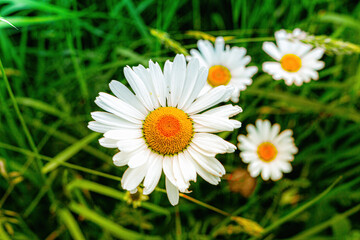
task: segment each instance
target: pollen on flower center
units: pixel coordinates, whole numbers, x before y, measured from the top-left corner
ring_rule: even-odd
[[[270,162],[275,159],[276,156],[278,152],[276,148],[272,143],[268,142],[263,142],[265,143],[262,143],[258,146],[257,153],[259,157],[262,161],[269,162]]]
[[[173,107],[161,107],[149,113],[145,120],[143,124],[143,135],[148,146],[154,151],[160,154],[167,155],[172,155],[182,151],[187,148],[191,140],[194,133],[193,128],[192,121],[187,114],[183,111],[177,108]]]
[[[296,72],[301,68],[302,64],[301,58],[296,55],[292,54],[287,54],[283,56],[280,61],[282,67],[285,71],[292,72]]]
[[[207,80],[210,85],[214,87],[221,85],[227,85],[229,82],[231,78],[231,76],[230,71],[225,67],[221,65],[215,65],[211,67],[210,67]]]

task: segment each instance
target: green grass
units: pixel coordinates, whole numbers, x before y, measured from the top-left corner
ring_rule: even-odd
[[[18,30],[0,20],[0,57],[1,61],[0,88],[0,239],[214,239],[258,239],[244,232],[244,227],[231,220],[227,214],[253,220],[265,229],[262,239],[341,239],[354,240],[360,238],[359,204],[360,200],[360,80],[360,54],[324,56],[326,68],[320,71],[320,80],[311,82],[300,87],[288,87],[281,81],[273,81],[270,76],[261,71],[261,63],[270,59],[261,49],[263,40],[271,41],[274,31],[283,28],[292,30],[296,27],[317,35],[326,35],[360,45],[360,4],[356,1],[309,0],[299,1],[203,1],[105,0],[96,2],[63,0],[44,1],[36,0],[5,0],[0,2],[0,17],[14,24]],[[164,179],[141,207],[135,209],[127,204],[120,180],[125,168],[114,167],[111,158],[116,151],[103,148],[96,142],[100,135],[91,132],[87,127],[91,111],[101,110],[93,103],[99,91],[109,91],[108,84],[113,78],[126,83],[123,74],[123,66],[146,65],[150,58],[163,64],[166,59],[172,59],[175,51],[187,51],[196,46],[196,39],[184,33],[189,30],[198,30],[217,36],[235,36],[228,44],[245,47],[252,58],[251,64],[259,67],[260,71],[255,75],[253,85],[241,94],[239,105],[245,110],[236,118],[244,123],[236,132],[219,134],[235,144],[237,135],[246,133],[245,126],[259,118],[268,119],[294,131],[295,142],[299,150],[292,165],[294,170],[278,182],[265,182],[258,178],[255,192],[247,199],[236,193],[231,192],[225,179],[217,186],[213,186],[200,179],[191,185],[192,193],[182,198],[178,207],[171,207],[164,192]],[[239,167],[245,167],[237,153],[218,156],[228,173]],[[157,29],[168,34],[169,38],[164,44],[150,33],[150,29]]]

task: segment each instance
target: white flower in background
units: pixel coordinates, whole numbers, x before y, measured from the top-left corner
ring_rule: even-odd
[[[287,33],[287,38],[290,40],[300,40],[298,41],[305,40],[308,36],[308,34],[304,31],[300,30],[302,29],[297,28],[295,29],[290,33]]]
[[[222,131],[231,131],[242,126],[240,122],[229,118],[241,112],[241,108],[230,104],[207,110],[219,103],[227,100],[231,96],[233,89],[227,86],[220,86],[211,90],[208,94],[198,97],[201,90],[206,82],[208,72],[206,68],[202,67],[196,59],[190,61],[187,66],[184,55],[176,55],[174,62],[166,61],[163,73],[158,63],[149,62],[149,68],[145,68],[141,65],[132,68],[128,67],[124,68],[124,74],[135,94],[118,81],[113,81],[108,85],[116,97],[101,92],[94,102],[108,112],[93,112],[92,116],[95,121],[90,122],[88,127],[94,131],[105,134],[99,141],[102,146],[110,148],[117,148],[121,151],[113,156],[115,166],[129,165],[122,178],[122,187],[134,194],[142,181],[144,186],[143,194],[150,194],[158,184],[162,171],[164,171],[167,194],[172,205],[176,205],[179,200],[179,191],[187,193],[191,180],[196,181],[197,174],[210,183],[216,186],[220,181],[220,177],[226,173],[223,165],[214,157],[220,153],[230,153],[235,151],[236,146],[213,134]]]
[[[199,40],[197,44],[199,51],[195,49],[190,50],[191,57],[187,59],[196,58],[199,60],[201,65],[207,67],[209,71],[207,82],[199,95],[203,95],[213,88],[222,85],[232,86],[234,90],[231,96],[231,101],[235,103],[239,101],[240,91],[245,90],[247,86],[252,84],[252,77],[258,70],[256,66],[245,67],[250,62],[251,58],[250,56],[245,56],[246,52],[246,49],[242,47],[234,47],[230,48],[230,46],[225,44],[223,37],[217,37],[215,41],[215,47],[207,40]]]
[[[268,120],[262,120],[258,119],[256,122],[256,126],[249,124],[246,128],[248,132],[248,136],[240,135],[237,137],[239,142],[238,147],[241,151],[240,155],[244,163],[249,163],[248,170],[252,177],[256,177],[261,173],[262,178],[267,181],[270,177],[274,181],[281,179],[284,173],[289,173],[292,169],[290,162],[293,161],[294,157],[298,150],[294,143],[294,139],[292,137],[292,131],[288,129],[280,133],[280,125],[275,123],[272,127]]]
[[[281,30],[274,33],[277,45],[271,42],[263,42],[263,50],[278,62],[263,62],[263,71],[269,73],[276,80],[284,79],[286,84],[290,86],[294,83],[298,86],[302,85],[304,81],[308,83],[311,79],[318,80],[319,76],[317,71],[325,67],[324,62],[318,60],[324,55],[324,49],[320,48],[312,49],[312,45],[303,43],[299,41],[290,41],[288,38],[288,34],[285,30]]]

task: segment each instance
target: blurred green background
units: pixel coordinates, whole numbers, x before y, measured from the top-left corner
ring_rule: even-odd
[[[0,21],[0,57],[7,79],[1,74],[0,91],[0,239],[143,239],[147,238],[166,239],[256,239],[247,227],[192,201],[182,198],[178,207],[172,207],[161,189],[157,189],[140,207],[134,208],[127,203],[125,194],[119,183],[124,169],[113,166],[111,157],[117,150],[102,148],[97,141],[101,134],[92,133],[87,127],[91,111],[101,110],[93,103],[99,91],[109,92],[108,84],[112,78],[126,83],[123,74],[123,66],[147,65],[149,59],[162,63],[175,56],[174,49],[167,47],[169,43],[152,35],[150,29],[159,29],[188,50],[196,46],[196,39],[184,33],[189,30],[201,31],[217,36],[235,36],[228,44],[246,47],[252,59],[251,64],[259,67],[252,86],[242,93],[239,104],[245,111],[236,118],[243,122],[243,127],[234,132],[220,134],[235,145],[237,134],[246,134],[245,126],[259,118],[268,119],[294,131],[295,142],[299,149],[293,164],[294,170],[278,182],[265,182],[258,178],[254,193],[248,198],[230,191],[229,182],[225,179],[217,186],[213,186],[200,179],[191,185],[191,197],[232,214],[251,219],[266,229],[261,239],[340,239],[353,240],[360,239],[360,163],[360,67],[359,54],[323,56],[326,66],[320,73],[320,80],[311,82],[300,87],[288,87],[281,81],[275,81],[261,70],[261,62],[271,59],[260,49],[264,40],[271,41],[275,30],[300,28],[312,34],[329,36],[360,45],[360,1],[306,0],[302,1],[258,0],[224,1],[165,1],[105,0],[101,1],[41,0],[0,0],[0,17],[13,23],[18,30]],[[237,153],[218,156],[229,174],[238,167],[246,168]],[[341,179],[332,189],[328,188],[340,175]],[[158,187],[164,188],[163,178]]]

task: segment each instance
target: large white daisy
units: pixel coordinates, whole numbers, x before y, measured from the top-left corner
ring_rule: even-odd
[[[293,155],[297,153],[298,150],[294,143],[294,139],[292,137],[292,131],[288,129],[280,133],[280,126],[278,123],[271,126],[270,121],[257,119],[256,123],[256,127],[251,124],[247,125],[248,136],[240,135],[237,137],[239,142],[238,147],[241,151],[240,155],[244,163],[249,163],[248,170],[252,177],[256,177],[261,173],[262,179],[267,180],[270,178],[275,181],[281,179],[284,173],[289,173],[292,169],[290,162],[294,159]]]
[[[210,183],[215,185],[220,182],[220,177],[226,173],[222,164],[215,158],[216,154],[234,152],[236,146],[213,134],[222,131],[231,131],[242,126],[240,122],[229,118],[243,111],[239,106],[226,105],[208,110],[215,105],[228,99],[233,90],[230,86],[220,86],[212,89],[208,94],[198,97],[201,90],[206,82],[208,70],[201,66],[196,59],[190,61],[187,66],[184,55],[176,55],[174,62],[166,61],[163,73],[158,63],[149,62],[149,68],[145,68],[141,65],[132,68],[128,67],[124,68],[125,76],[135,94],[118,81],[112,81],[109,85],[115,96],[101,92],[94,102],[107,112],[93,112],[92,116],[95,121],[90,122],[88,127],[94,131],[104,133],[104,137],[99,140],[101,146],[112,148],[117,148],[121,151],[113,156],[115,166],[129,165],[123,176],[121,183],[123,188],[134,193],[142,181],[144,186],[143,194],[150,194],[158,184],[162,171],[164,171],[167,194],[172,205],[177,205],[179,198],[179,191],[187,193],[191,180],[196,181],[197,174]]]
[[[292,41],[289,39],[290,35],[284,30],[275,31],[275,37],[277,46],[272,42],[264,42],[262,49],[278,62],[263,62],[263,71],[269,73],[276,80],[284,79],[286,84],[290,86],[294,83],[295,85],[299,86],[303,84],[303,82],[309,82],[311,79],[318,80],[319,76],[317,71],[325,67],[324,61],[318,61],[324,55],[324,49],[320,48],[313,48],[311,44],[306,44],[298,40]],[[300,36],[302,33],[296,30],[296,34]]]
[[[246,49],[242,47],[234,47],[230,48],[230,46],[225,44],[223,37],[217,37],[215,41],[215,47],[207,40],[199,40],[197,44],[199,51],[195,49],[190,50],[191,57],[188,59],[195,58],[199,60],[201,65],[207,67],[209,71],[207,82],[199,95],[203,95],[213,88],[222,85],[232,86],[234,90],[231,96],[231,102],[238,102],[239,100],[240,91],[245,90],[247,86],[252,84],[252,77],[258,70],[256,66],[246,67],[246,66],[251,60],[251,56],[246,56]]]

